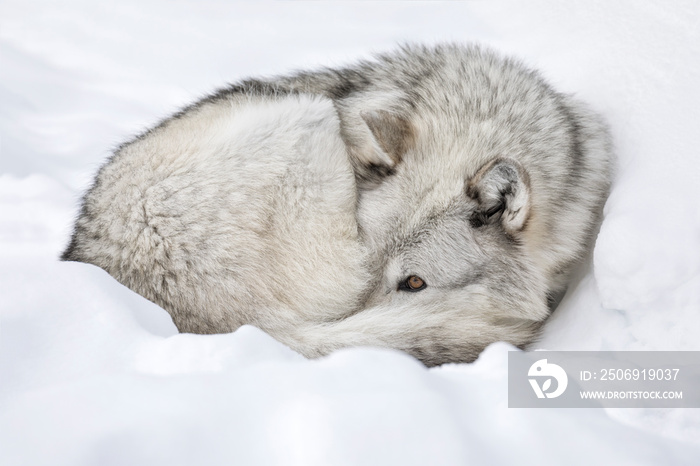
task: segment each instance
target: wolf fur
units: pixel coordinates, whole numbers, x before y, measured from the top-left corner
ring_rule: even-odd
[[[282,97],[237,95],[223,102],[202,104],[171,119],[121,148],[101,170],[85,198],[72,241],[63,257],[99,265],[123,284],[168,310],[181,332],[212,333],[231,331],[243,324],[254,324],[271,331],[322,315],[326,319],[339,319],[357,310],[360,291],[366,286],[363,271],[364,249],[358,240],[355,179],[339,129],[339,123],[331,100],[320,96],[303,95]],[[260,310],[282,309],[286,312],[265,313]]]
[[[556,92],[537,74],[517,62],[476,47],[445,45],[433,47],[410,46],[347,68],[319,70],[270,79],[243,81],[200,101],[119,150],[102,170],[85,198],[72,240],[62,258],[98,264],[126,285],[167,309],[181,332],[228,332],[245,323],[255,324],[306,356],[319,356],[345,346],[370,345],[403,349],[428,365],[472,361],[491,342],[503,340],[522,347],[533,341],[550,312],[550,304],[566,287],[573,269],[593,242],[610,185],[612,150],[608,131],[600,118],[572,97]],[[296,106],[308,101],[325,107],[316,120],[305,114],[291,119],[273,106],[291,100]],[[296,205],[297,186],[322,185],[332,196],[312,196]],[[300,158],[308,161],[288,180],[263,160],[275,153],[273,167],[296,167]],[[409,277],[419,277],[425,286],[415,291],[406,286]],[[273,120],[264,122],[244,115],[258,111]],[[336,212],[340,219],[321,219],[324,208]],[[289,141],[312,140],[299,148]],[[305,126],[307,116],[318,123]],[[331,157],[337,172],[327,166]],[[304,130],[317,136],[305,139]],[[290,240],[288,233],[304,235]]]

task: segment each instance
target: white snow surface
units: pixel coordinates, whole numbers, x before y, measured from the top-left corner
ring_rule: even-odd
[[[145,465],[290,464],[294,465],[613,464],[700,464],[700,409],[513,409],[507,407],[507,353],[515,349],[504,343],[493,344],[472,364],[454,364],[428,369],[401,352],[368,348],[346,349],[317,360],[306,360],[257,329],[246,326],[231,334],[210,336],[178,334],[166,312],[127,289],[96,267],[56,260],[67,241],[81,195],[114,146],[217,87],[246,77],[284,73],[296,69],[348,63],[403,42],[476,41],[520,58],[543,73],[558,89],[573,93],[603,114],[612,127],[619,162],[616,177],[594,253],[545,329],[539,348],[554,350],[700,350],[700,2],[688,0],[429,2],[377,2],[339,3],[122,0],[118,2],[23,0],[2,0],[0,12],[0,465]]]

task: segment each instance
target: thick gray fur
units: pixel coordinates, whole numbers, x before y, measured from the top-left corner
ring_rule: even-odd
[[[556,92],[535,72],[514,61],[476,47],[445,45],[433,47],[411,46],[347,68],[322,70],[236,84],[196,103],[121,148],[100,171],[85,198],[72,240],[62,258],[97,264],[125,284],[169,311],[180,331],[202,333],[229,332],[244,324],[254,324],[311,358],[346,346],[371,345],[401,349],[430,365],[474,360],[488,343],[503,340],[522,347],[533,341],[551,311],[547,303],[566,288],[572,271],[592,245],[610,185],[613,152],[607,127],[597,115],[569,96]],[[409,291],[404,282],[415,274],[427,284],[421,291]]]

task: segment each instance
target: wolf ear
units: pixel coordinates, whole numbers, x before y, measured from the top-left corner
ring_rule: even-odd
[[[414,131],[412,125],[407,119],[384,110],[363,110],[358,113],[338,109],[341,122],[341,133],[348,147],[351,162],[355,171],[359,186],[366,189],[378,184],[387,176],[393,172],[397,164],[401,162],[403,156],[414,144]]]
[[[470,220],[473,227],[479,227],[485,224],[491,224],[499,222],[509,235],[514,235],[524,229],[529,218],[531,209],[530,200],[530,182],[528,174],[521,164],[511,158],[499,158],[484,165],[467,184],[466,192],[469,197],[477,201],[478,205]]]

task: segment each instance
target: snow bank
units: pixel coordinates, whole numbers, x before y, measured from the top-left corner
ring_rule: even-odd
[[[177,2],[128,0],[108,5],[80,0],[58,4],[37,2],[4,1],[0,8],[0,461],[7,465],[214,464],[593,464],[694,464],[700,456],[700,413],[696,410],[546,410],[508,409],[506,391],[507,344],[494,344],[473,364],[427,369],[400,352],[363,348],[343,350],[320,360],[308,361],[251,326],[225,336],[178,335],[165,311],[127,290],[98,268],[55,260],[67,237],[80,194],[113,145],[213,88],[244,76],[285,72],[293,68],[343,63],[402,41],[479,40],[537,66],[559,89],[576,94],[606,116],[612,126],[619,157],[618,173],[594,254],[549,323],[539,347],[549,349],[629,349],[700,350],[700,164],[698,160],[700,108],[700,6],[695,2],[513,2],[372,4]]]
[[[210,336],[177,334],[158,307],[127,290],[97,268],[74,263],[20,259],[6,264],[15,272],[2,280],[11,290],[41,289],[41,293],[13,294],[12,306],[3,306],[3,338],[1,343],[3,464],[101,465],[118,464],[442,464],[539,462],[544,453],[555,464],[588,463],[601,455],[615,464],[659,464],[667,461],[688,462],[698,450],[614,423],[600,410],[522,410],[506,408],[507,351],[515,349],[505,344],[494,344],[473,365],[449,365],[430,370],[401,352],[375,349],[348,349],[316,361],[308,361],[254,327],[245,326],[233,334]]]

